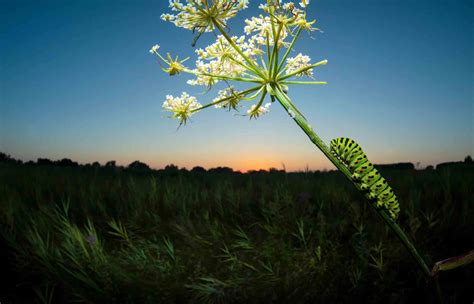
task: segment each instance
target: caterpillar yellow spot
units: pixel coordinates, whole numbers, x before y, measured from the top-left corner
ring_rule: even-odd
[[[392,189],[378,171],[368,159],[362,149],[354,140],[347,138],[336,138],[331,141],[330,147],[331,153],[341,161],[348,169],[352,173],[351,178],[361,191],[363,191],[367,198],[375,203],[377,207],[386,209],[392,219],[396,220],[400,210],[398,200]]]

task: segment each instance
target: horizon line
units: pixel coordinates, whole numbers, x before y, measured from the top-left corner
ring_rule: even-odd
[[[190,171],[194,168],[201,167],[207,171],[218,168],[229,168],[236,172],[260,171],[261,170],[268,171],[272,169],[281,170],[288,172],[315,171],[333,171],[334,169],[329,168],[309,169],[307,163],[302,169],[298,170],[287,171],[284,162],[282,168],[274,167],[270,167],[262,168],[264,167],[242,170],[244,169],[237,169],[233,167],[224,165],[211,166],[195,165],[191,167],[185,166],[179,166],[172,162],[161,167],[150,165],[138,159],[126,164],[113,160],[106,161],[102,163],[98,161],[81,162],[65,157],[57,159],[52,159],[45,157],[38,157],[34,160],[30,159],[26,160],[21,158],[15,158],[8,154],[0,151],[0,161],[3,155],[8,159],[16,161],[20,161],[24,164],[31,162],[37,163],[41,158],[53,162],[58,162],[62,160],[69,160],[81,166],[91,165],[97,162],[101,167],[104,166],[109,162],[115,162],[116,166],[126,168],[137,161],[148,166],[151,170],[164,170],[168,166],[175,166],[179,169],[184,169]],[[471,157],[467,154],[464,160],[450,160],[424,166],[420,166],[421,162],[402,161],[387,163],[372,163],[375,165],[382,166],[387,165],[408,164],[412,164],[415,170],[418,169],[424,169],[430,166],[434,167],[434,168],[441,164],[450,163],[465,162],[466,158]]]

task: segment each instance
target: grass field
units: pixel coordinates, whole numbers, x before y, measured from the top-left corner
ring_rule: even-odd
[[[427,282],[408,253],[356,190],[338,172],[266,173],[245,174],[173,171],[151,172],[100,168],[39,166],[0,164],[0,209],[2,244],[2,271],[9,281],[1,287],[0,296],[1,303],[65,303],[76,301],[91,303],[351,303],[436,303],[435,288]],[[431,267],[436,261],[468,252],[474,248],[474,166],[461,164],[437,170],[385,170],[383,174],[399,197],[401,209],[399,223],[414,242]],[[469,303],[473,302],[474,270],[472,265],[443,273],[439,277],[445,303]]]

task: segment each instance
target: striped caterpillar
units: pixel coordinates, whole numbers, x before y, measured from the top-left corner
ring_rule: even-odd
[[[368,159],[362,149],[354,140],[347,138],[336,138],[331,141],[330,146],[331,153],[336,157],[348,168],[352,175],[351,178],[365,194],[368,199],[376,203],[377,207],[386,209],[393,220],[397,219],[400,210],[397,198],[392,189],[378,171]]]

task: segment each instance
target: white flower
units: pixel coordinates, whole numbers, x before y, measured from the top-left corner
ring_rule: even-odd
[[[284,5],[282,6],[284,10],[291,11],[296,8],[295,7],[295,6],[293,2],[289,2],[289,3],[282,4]]]
[[[244,9],[248,8],[249,0],[238,0],[238,8],[240,9]]]
[[[268,113],[269,112],[269,108],[271,105],[271,103],[267,103],[263,106],[261,106],[257,108],[257,106],[256,104],[252,105],[250,109],[247,111],[247,115],[249,115],[251,119],[252,118],[257,118],[264,114]]]
[[[180,97],[174,97],[171,95],[167,95],[165,100],[163,104],[164,109],[173,113],[172,117],[180,120],[180,124],[186,123],[189,118],[195,110],[201,107],[201,104],[197,102],[197,100],[195,97],[191,96],[184,91]]]
[[[155,44],[149,51],[150,53],[155,54],[156,54],[158,50],[160,47],[158,44]]]
[[[175,15],[167,14],[162,14],[160,17],[162,20],[170,22],[174,21],[176,17]]]
[[[268,13],[270,12],[270,9],[268,4],[260,4],[258,8],[263,10]]]
[[[310,1],[311,0],[303,0],[299,3],[301,7],[305,8],[309,5]]]
[[[287,61],[287,67],[286,74],[290,74],[299,70],[310,66],[310,57],[299,53],[296,57],[288,58]],[[300,77],[303,76],[309,76],[309,77],[313,76],[313,69],[309,69],[307,70],[302,72],[295,75]]]

